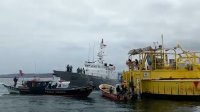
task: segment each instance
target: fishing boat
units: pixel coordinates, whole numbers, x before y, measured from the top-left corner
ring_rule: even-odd
[[[100,91],[101,89],[102,95],[102,96],[114,101],[127,101],[132,99],[132,97],[131,93],[127,92],[123,94],[122,93],[121,91],[120,93],[121,88],[121,85],[119,84],[117,84],[115,88],[114,86],[107,84],[102,84],[100,85],[99,86]],[[118,92],[117,88],[119,88],[120,89]]]
[[[92,92],[93,88],[94,87],[89,86],[77,87],[73,87],[68,84],[71,82],[67,81],[61,81],[57,82],[53,81],[33,80],[28,80],[30,81],[23,81],[25,82],[21,85],[23,86],[15,87],[8,86],[4,84],[3,84],[8,90],[10,93],[14,93],[13,92],[21,94],[26,94],[43,95],[58,95],[70,97],[87,97]],[[13,91],[9,91],[11,90],[13,90]]]
[[[109,64],[105,62],[104,63],[104,59],[105,53],[104,55],[104,50],[107,45],[104,44],[103,39],[102,40],[100,44],[100,49],[98,53],[97,52],[97,57],[98,57],[96,61],[85,61],[84,66],[83,72],[81,69],[81,73],[77,68],[77,73],[73,73],[72,70],[68,70],[68,66],[66,71],[61,71],[55,70],[53,71],[55,76],[60,77],[61,79],[70,81],[70,84],[73,85],[77,86],[88,85],[88,83],[92,81],[95,88],[98,89],[99,85],[104,83],[114,85],[118,82],[117,79],[117,74],[115,71],[115,67],[113,64]]]
[[[125,84],[129,85],[130,82],[133,81],[133,85],[135,88],[133,92],[139,96],[149,97],[149,96],[158,98],[187,99],[191,100],[192,99],[196,100],[200,100],[200,52],[196,52],[185,50],[179,45],[169,48],[164,48],[162,41],[162,45],[155,45],[154,47],[148,46],[143,48],[133,49],[128,52],[129,56],[126,62],[128,69],[122,73],[122,80],[128,82]]]

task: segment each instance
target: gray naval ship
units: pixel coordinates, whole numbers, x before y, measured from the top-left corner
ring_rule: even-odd
[[[108,64],[104,62],[103,57],[105,56],[104,54],[104,50],[106,46],[103,42],[103,38],[100,44],[100,49],[98,53],[97,52],[97,57],[98,57],[96,61],[91,61],[93,62],[87,61],[85,61],[83,69],[77,69],[77,73],[73,73],[70,66],[67,66],[67,70],[65,71],[60,71],[54,70],[54,75],[61,78],[62,79],[68,81],[70,81],[70,85],[77,86],[85,86],[89,84],[91,85],[91,84],[97,89],[98,89],[100,84],[107,84],[114,85],[118,83],[117,78],[117,74],[115,71],[115,66],[112,64]]]

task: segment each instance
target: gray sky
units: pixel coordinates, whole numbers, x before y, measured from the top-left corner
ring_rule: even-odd
[[[106,62],[115,64],[118,71],[120,71],[127,68],[125,62],[128,56],[128,51],[133,48],[146,47],[144,46],[152,45],[156,41],[161,41],[161,35],[163,32],[164,36],[165,46],[174,46],[179,43],[185,48],[189,50],[196,50],[200,51],[199,43],[200,27],[200,1],[198,0],[0,0],[0,7],[0,74],[17,73],[20,68],[26,73],[43,73],[52,72],[54,69],[59,70],[65,70],[65,65],[70,64],[75,67],[83,67],[84,61],[88,60],[89,48],[95,45],[95,56],[98,49],[98,45],[102,38],[107,45],[106,52],[107,56],[105,58]],[[90,58],[92,61],[92,50],[90,50]]]

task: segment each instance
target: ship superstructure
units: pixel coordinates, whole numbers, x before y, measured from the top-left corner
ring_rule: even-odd
[[[97,54],[97,58],[98,56],[97,60],[92,62],[88,61],[85,62],[85,74],[89,75],[96,76],[104,78],[113,79],[117,79],[116,73],[115,70],[115,66],[113,64],[109,64],[104,62],[104,50],[106,46],[103,42],[103,38],[100,44],[100,49],[98,53]]]

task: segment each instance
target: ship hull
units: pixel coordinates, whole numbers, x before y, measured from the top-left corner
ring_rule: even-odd
[[[95,89],[100,89],[98,88],[99,86],[99,85],[104,83],[108,84],[113,85],[117,84],[117,78],[116,80],[114,79],[106,79],[101,77],[88,75],[84,74],[73,73],[64,71],[55,71],[54,69],[54,75],[61,78],[63,80],[70,81],[70,85],[75,86],[86,86],[91,84],[91,80],[92,81],[92,85],[93,85]]]
[[[168,99],[173,100],[179,100],[188,101],[186,100],[193,101],[200,101],[200,95],[173,95],[159,94],[144,93],[142,94],[142,98],[155,99],[166,99],[170,100]]]

